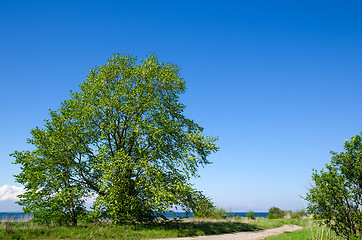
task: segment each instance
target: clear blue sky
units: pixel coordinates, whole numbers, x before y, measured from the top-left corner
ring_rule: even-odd
[[[200,170],[201,178],[194,180],[197,188],[204,191],[219,206],[236,211],[264,211],[275,205],[283,209],[297,209],[305,207],[300,195],[305,195],[313,168],[320,169],[331,160],[329,150],[342,151],[344,141],[362,130],[362,13],[362,3],[357,1],[93,1],[1,1],[0,14],[0,101],[1,107],[0,130],[0,211],[18,211],[12,195],[20,185],[15,182],[13,175],[20,172],[20,167],[10,163],[14,160],[8,155],[15,150],[32,149],[25,142],[31,128],[43,125],[43,119],[48,118],[48,109],[57,109],[62,101],[69,98],[70,90],[76,91],[91,67],[104,64],[114,52],[127,53],[142,57],[153,50],[162,60],[178,64],[182,69],[181,75],[186,80],[187,90],[181,99],[187,106],[185,114],[205,128],[205,133],[219,138],[220,151],[209,158],[215,163]]]

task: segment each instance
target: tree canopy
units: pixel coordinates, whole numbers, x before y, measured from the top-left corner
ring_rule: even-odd
[[[312,176],[314,184],[310,189],[305,199],[309,201],[308,210],[321,224],[325,224],[335,231],[339,236],[343,236],[347,239],[360,239],[362,236],[362,135],[356,135],[349,140],[351,141],[346,141],[344,145],[345,152],[337,153],[331,151],[332,156],[331,163],[326,165],[326,169],[323,169],[319,172],[315,170]]]
[[[84,202],[87,197],[92,196],[96,199],[93,205],[91,214],[98,219],[105,217],[116,223],[135,221],[146,221],[161,217],[171,208],[177,206],[188,212],[197,202],[205,199],[202,193],[196,190],[190,182],[191,178],[198,177],[197,169],[210,163],[207,157],[219,148],[214,144],[217,139],[203,134],[203,128],[183,115],[185,107],[180,101],[179,97],[186,89],[185,82],[180,76],[178,66],[170,63],[160,62],[155,54],[150,54],[144,59],[138,60],[130,55],[114,54],[105,65],[91,68],[86,80],[81,84],[79,92],[71,93],[71,98],[63,102],[58,110],[50,111],[50,119],[45,121],[44,127],[31,130],[32,137],[27,141],[36,148],[32,151],[17,151],[11,155],[15,158],[15,163],[21,165],[21,173],[15,176],[17,181],[25,186],[25,193],[20,196],[19,204],[23,206],[24,212],[32,212],[37,220],[48,219],[76,224],[77,220],[89,214],[85,212]]]

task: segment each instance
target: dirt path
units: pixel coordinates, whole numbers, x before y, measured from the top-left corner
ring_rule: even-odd
[[[219,235],[201,236],[193,237],[173,238],[169,238],[167,239],[178,240],[256,240],[265,239],[268,237],[278,235],[285,232],[290,232],[302,229],[302,227],[294,225],[284,225],[284,226],[277,228],[262,230],[251,232],[242,232],[225,234]],[[161,239],[164,240],[166,239]]]

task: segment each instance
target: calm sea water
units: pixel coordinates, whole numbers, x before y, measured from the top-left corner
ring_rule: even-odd
[[[31,219],[32,215],[31,214],[27,214],[15,212],[0,212],[0,221],[27,221]],[[193,218],[193,216],[191,213],[188,217],[185,212],[175,212],[175,214],[169,213],[166,214],[166,217],[170,219],[173,218],[179,217],[186,218],[184,217]],[[242,217],[246,217],[246,212],[234,212],[232,213],[227,213],[232,217],[238,216]],[[268,212],[254,212],[255,217],[267,218]]]
[[[170,213],[166,213],[166,217],[168,218],[183,217],[187,217],[186,215],[186,213],[184,212],[175,212],[175,214]],[[228,214],[230,217],[234,217],[238,216],[242,217],[246,217],[246,212],[228,212]],[[269,213],[267,212],[254,212],[255,217],[264,218],[266,218]],[[191,218],[193,218],[193,216],[191,213],[188,217]]]

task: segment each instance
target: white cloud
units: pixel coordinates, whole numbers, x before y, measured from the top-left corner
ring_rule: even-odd
[[[0,186],[0,201],[10,200],[14,200],[15,201],[19,200],[17,196],[18,195],[24,193],[24,188],[22,187],[12,186],[6,185],[2,185],[4,186]]]

